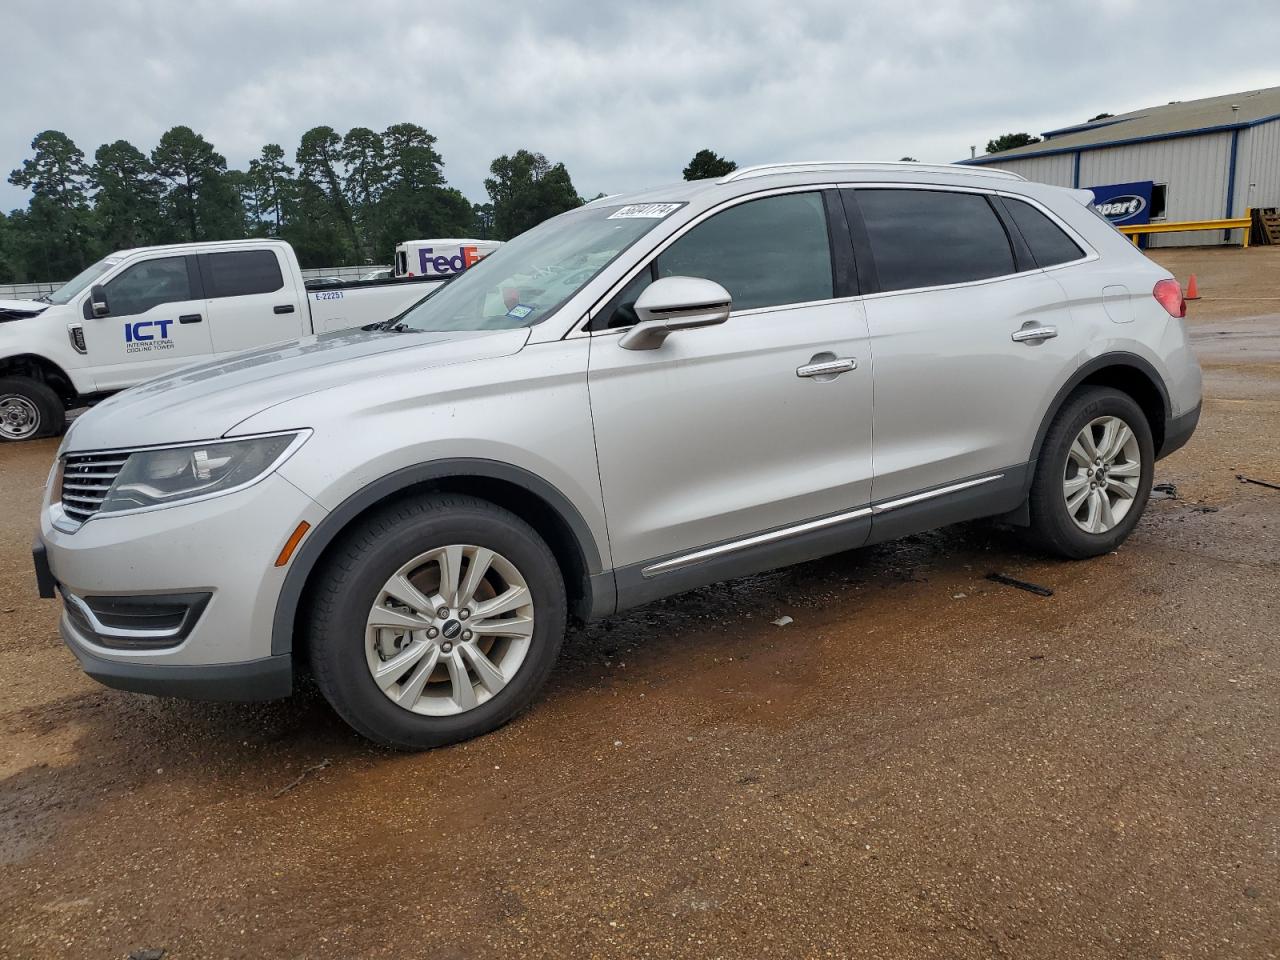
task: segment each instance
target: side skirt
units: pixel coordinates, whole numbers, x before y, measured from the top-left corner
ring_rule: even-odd
[[[1021,464],[996,473],[973,477],[845,512],[615,569],[618,611],[712,583],[769,570],[974,519],[1008,513],[1024,502],[1032,464]]]

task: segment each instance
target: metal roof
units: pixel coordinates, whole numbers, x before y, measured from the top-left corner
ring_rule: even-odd
[[[1196,100],[1176,102],[1147,108],[1093,122],[1046,131],[1042,142],[965,160],[959,163],[981,165],[1018,159],[1096,149],[1123,144],[1175,138],[1242,128],[1280,119],[1280,86]]]

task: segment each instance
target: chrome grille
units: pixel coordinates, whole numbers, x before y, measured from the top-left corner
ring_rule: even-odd
[[[79,523],[83,523],[97,512],[105,499],[107,493],[128,458],[128,453],[71,455],[67,457],[63,466],[60,499],[63,510],[69,518]]]

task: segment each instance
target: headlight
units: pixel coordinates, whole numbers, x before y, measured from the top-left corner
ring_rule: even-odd
[[[228,493],[256,482],[274,469],[306,439],[307,431],[131,452],[110,488],[98,512],[108,513],[162,506],[178,502]]]

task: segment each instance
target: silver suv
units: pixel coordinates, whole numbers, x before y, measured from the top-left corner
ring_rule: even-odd
[[[708,583],[979,517],[1003,517],[1054,554],[1078,559],[1110,552],[1132,532],[1147,501],[1154,462],[1186,442],[1199,419],[1201,377],[1187,340],[1180,286],[1091,210],[1089,193],[1048,187],[985,168],[819,162],[742,169],[725,177],[597,200],[528,231],[394,320],[375,329],[310,338],[180,371],[110,398],[80,418],[67,435],[50,478],[35,556],[43,595],[63,597],[62,634],[91,677],[123,689],[202,698],[247,699],[285,697],[304,668],[350,725],[381,744],[422,749],[492,730],[529,703],[552,669],[568,620],[593,618]]]

